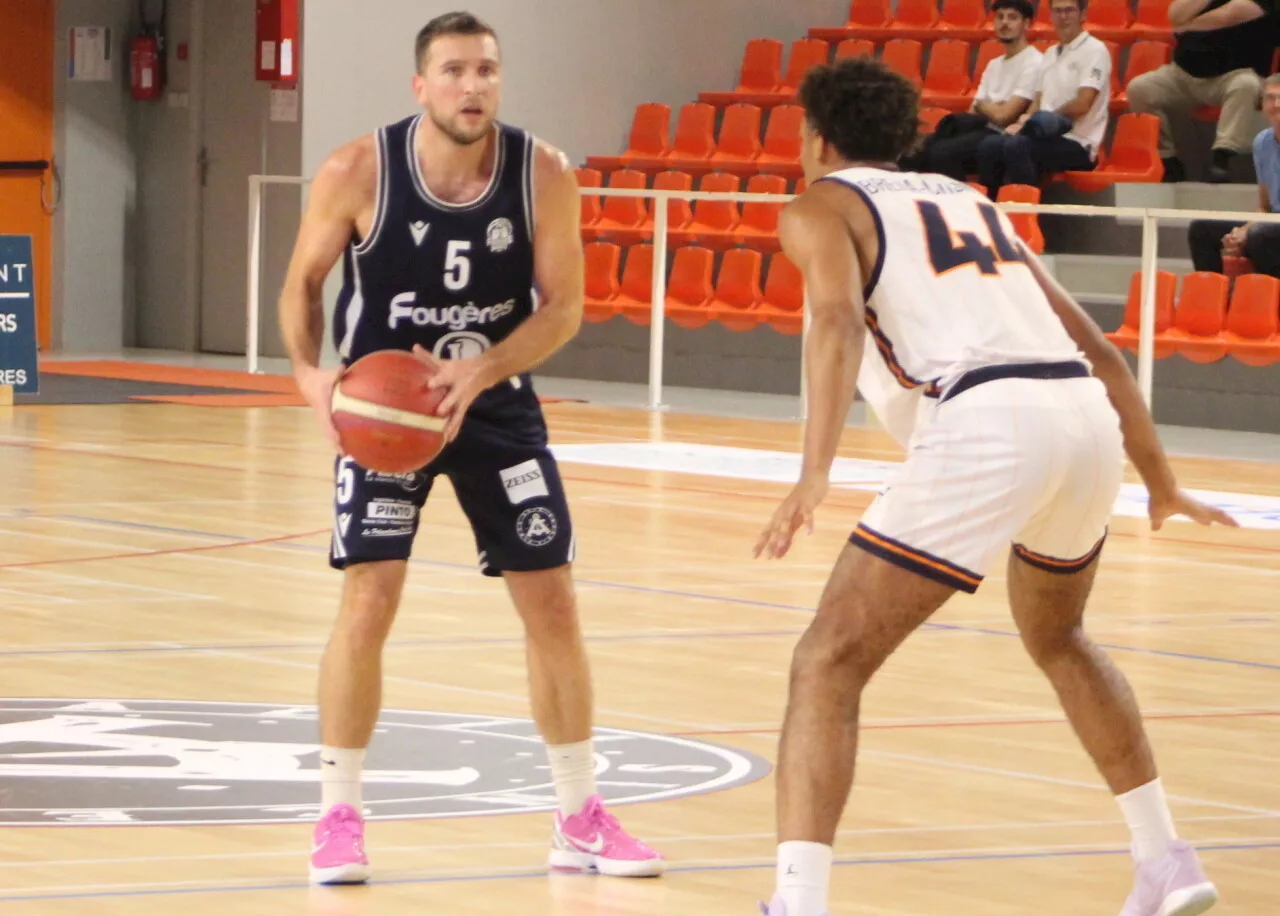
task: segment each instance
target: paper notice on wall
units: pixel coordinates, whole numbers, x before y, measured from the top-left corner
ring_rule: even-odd
[[[69,77],[72,81],[95,82],[110,81],[112,77],[112,32],[110,28],[102,27],[75,27],[70,30],[69,65]]]
[[[270,120],[274,122],[297,122],[299,118],[298,94],[296,90],[291,88],[272,88],[270,95]]]

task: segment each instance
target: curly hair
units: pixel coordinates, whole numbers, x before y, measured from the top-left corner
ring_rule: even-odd
[[[848,160],[868,162],[895,162],[913,146],[919,131],[919,92],[912,83],[877,60],[857,57],[811,68],[799,87],[798,96],[811,128]]]

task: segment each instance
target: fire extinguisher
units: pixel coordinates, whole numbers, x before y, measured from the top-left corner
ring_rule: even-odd
[[[158,21],[149,23],[146,13],[146,0],[138,0],[140,29],[130,42],[130,85],[132,97],[140,101],[156,101],[162,96],[165,82],[165,24],[167,16],[167,0],[161,0],[161,13]]]

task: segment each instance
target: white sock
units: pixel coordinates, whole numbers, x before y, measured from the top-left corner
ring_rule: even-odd
[[[590,797],[596,794],[596,768],[592,738],[578,743],[554,746],[548,745],[547,752],[561,813],[566,818],[580,812]]]
[[[777,889],[785,904],[787,916],[824,916],[828,911],[829,884],[833,853],[832,847],[818,843],[798,841],[790,841],[779,844],[777,852]]]
[[[1129,792],[1116,797],[1133,837],[1135,854],[1139,861],[1148,861],[1164,856],[1177,836],[1161,780],[1157,779]]]
[[[322,746],[320,756],[323,812],[327,812],[335,805],[348,804],[363,816],[361,785],[363,761],[366,753],[364,749],[350,749]]]

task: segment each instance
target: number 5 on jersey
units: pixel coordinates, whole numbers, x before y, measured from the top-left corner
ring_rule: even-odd
[[[446,254],[444,274],[444,284],[447,289],[455,292],[463,290],[469,284],[471,269],[471,261],[465,254],[471,250],[471,242],[463,240],[451,240],[448,244]]]
[[[991,238],[991,244],[984,243],[976,233],[967,231],[955,232],[948,224],[939,206],[932,201],[919,201],[917,205],[924,225],[931,264],[938,275],[972,264],[984,275],[999,274],[998,265],[1006,263],[1022,263],[1026,261],[1018,247],[1008,238],[1001,224],[995,207],[988,203],[982,203],[977,205]]]

